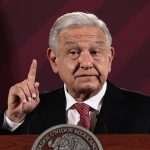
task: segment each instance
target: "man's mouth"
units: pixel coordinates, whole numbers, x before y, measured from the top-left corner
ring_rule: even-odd
[[[75,78],[81,78],[84,77],[82,78],[91,77],[96,77],[98,75],[88,74],[79,74],[81,75],[76,75]]]
[[[81,77],[92,76],[96,76],[94,75],[88,75],[84,74],[86,75],[82,74],[84,75],[79,75],[76,77]]]

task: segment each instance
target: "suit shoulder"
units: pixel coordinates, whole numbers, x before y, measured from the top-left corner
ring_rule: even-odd
[[[130,99],[143,100],[149,100],[150,102],[150,96],[140,92],[127,90],[128,89],[120,89],[125,97],[126,97]]]
[[[127,100],[125,101],[135,102],[136,100],[136,102],[140,101],[138,102],[149,101],[150,103],[150,96],[143,93],[137,92],[138,91],[133,91],[122,88],[117,87],[113,84],[108,81],[108,87],[106,93],[106,95],[109,95],[109,99],[111,96],[111,98],[119,100],[118,99],[120,100],[118,101]]]
[[[64,92],[64,89],[62,88],[58,88],[60,89],[56,89],[52,91],[42,91],[44,92],[40,93],[40,97],[51,96],[56,95],[54,94],[58,94]]]
[[[126,101],[128,102],[128,104],[132,105],[130,106],[134,105],[134,108],[136,103],[136,107],[144,107],[145,109],[148,108],[149,110],[150,104],[150,96],[146,95],[146,94],[135,91],[132,91],[124,89],[120,89],[122,92]]]
[[[47,101],[45,102],[50,101],[48,102],[53,101],[55,100],[56,101],[61,98],[63,99],[65,97],[64,90],[63,88],[59,88],[61,89],[57,89],[52,91],[47,91],[40,93],[40,102],[44,102]]]

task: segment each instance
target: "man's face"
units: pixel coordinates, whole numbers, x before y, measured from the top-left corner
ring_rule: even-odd
[[[87,98],[88,98],[98,93],[102,87],[107,78],[108,74],[109,73],[111,69],[111,65],[114,54],[114,50],[112,47],[108,49],[106,45],[106,37],[102,30],[96,27],[79,27],[77,28],[68,28],[61,31],[58,38],[58,50],[55,55],[55,53],[49,49],[48,50],[48,56],[51,63],[53,69],[55,73],[59,73],[60,76],[62,80],[63,80],[67,87],[68,92],[75,98],[79,98],[83,96],[85,94]]]

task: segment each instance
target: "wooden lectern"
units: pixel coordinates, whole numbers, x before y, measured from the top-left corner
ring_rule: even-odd
[[[124,135],[120,134],[121,135],[115,134],[109,134],[105,135],[97,135],[98,138],[103,146],[104,150],[150,150],[150,135],[143,134],[139,135],[139,134],[134,135],[128,134]],[[0,150],[31,150],[31,148],[34,142],[38,136],[32,135],[12,135],[8,136],[0,136]]]

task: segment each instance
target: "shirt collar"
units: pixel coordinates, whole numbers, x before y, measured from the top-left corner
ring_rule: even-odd
[[[88,105],[94,109],[99,111],[100,109],[101,104],[102,100],[103,97],[106,91],[107,86],[107,82],[105,82],[101,90],[94,96],[90,98],[83,102]],[[66,99],[66,111],[71,108],[72,105],[78,102],[68,93],[66,88],[66,84],[64,84],[64,88]]]

